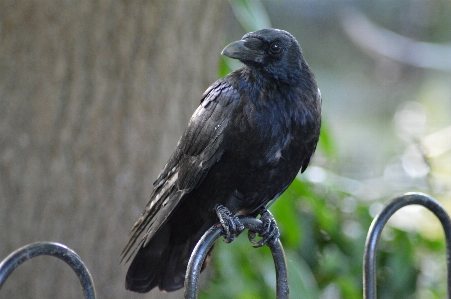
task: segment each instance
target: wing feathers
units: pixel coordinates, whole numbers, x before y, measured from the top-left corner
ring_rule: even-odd
[[[200,105],[191,118],[186,129],[173,154],[154,183],[154,190],[148,203],[141,216],[132,228],[130,239],[123,251],[121,260],[129,260],[142,246],[146,246],[161,226],[166,222],[185,194],[199,186],[208,171],[220,158],[226,149],[224,142],[224,132],[228,124],[228,117],[232,109],[231,103],[239,99],[238,93],[224,78],[216,82],[205,92]],[[138,240],[143,233],[143,239]]]

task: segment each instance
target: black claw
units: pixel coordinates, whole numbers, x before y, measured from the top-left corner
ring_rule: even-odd
[[[255,240],[256,236],[256,232],[252,231],[248,231],[248,237],[251,243],[253,243],[255,248],[261,247],[267,244],[274,244],[280,238],[280,233],[276,222],[273,216],[266,208],[262,208],[260,212],[260,219],[263,223],[262,230],[257,234],[262,238],[258,241]]]
[[[223,238],[226,243],[232,242],[236,236],[244,230],[244,226],[237,216],[232,213],[225,207],[221,205],[217,205],[215,208],[218,217],[221,223],[224,230]]]

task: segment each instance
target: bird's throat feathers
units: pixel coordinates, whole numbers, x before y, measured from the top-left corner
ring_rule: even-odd
[[[310,69],[306,65],[306,70],[300,71],[301,74],[305,71],[305,76],[303,75],[296,75],[296,80],[289,84],[283,80],[274,80],[247,66],[245,66],[235,72],[237,76],[232,79],[239,84],[233,87],[241,94],[246,94],[246,98],[252,101],[247,109],[265,110],[269,109],[268,114],[272,111],[285,112],[285,118],[291,119],[306,106],[312,105],[317,95],[310,92],[318,90],[316,82]]]

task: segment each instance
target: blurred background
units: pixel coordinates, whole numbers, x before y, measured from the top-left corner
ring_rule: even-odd
[[[238,67],[236,62],[219,57],[221,49],[247,32],[267,27],[285,29],[298,38],[309,66],[314,70],[323,98],[323,126],[319,147],[311,165],[271,207],[280,227],[290,273],[290,293],[292,298],[362,298],[362,262],[364,241],[371,222],[389,199],[408,191],[430,193],[451,212],[451,2],[444,0],[416,1],[391,0],[374,2],[348,1],[239,1],[63,1],[0,1],[0,260],[21,246],[37,241],[57,241],[74,249],[86,263],[93,276],[99,298],[182,298],[182,292],[163,294],[157,291],[146,295],[134,294],[123,289],[126,266],[119,264],[119,256],[132,226],[147,202],[154,180],[173,150],[204,90],[219,77]],[[398,212],[385,228],[379,248],[378,269],[378,298],[444,298],[446,294],[445,252],[442,228],[432,214],[419,207],[407,207]],[[200,298],[274,298],[276,277],[268,248],[253,249],[244,235],[231,244],[217,242],[212,265],[203,273]],[[0,292],[0,298],[79,298],[81,294],[77,279],[68,266],[52,257],[38,257],[16,268]]]

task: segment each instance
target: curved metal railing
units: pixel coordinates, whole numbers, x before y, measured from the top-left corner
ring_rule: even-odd
[[[421,193],[408,193],[395,198],[388,202],[380,213],[376,216],[371,225],[368,233],[365,245],[363,264],[363,292],[364,299],[376,299],[376,266],[378,242],[382,231],[385,225],[391,216],[402,207],[409,205],[421,205],[425,207],[435,214],[440,221],[444,230],[446,241],[447,278],[447,288],[448,298],[451,299],[451,240],[451,221],[449,216],[441,204],[431,197]]]
[[[185,279],[185,299],[196,299],[198,291],[197,287],[198,283],[198,278],[201,270],[202,264],[208,252],[215,242],[222,234],[223,230],[221,225],[215,225],[208,230],[197,244],[191,256],[189,261]],[[285,256],[281,242],[278,239],[276,243],[266,245],[270,248],[275,263],[277,287],[276,286],[277,299],[286,299],[289,297],[288,276]],[[239,216],[240,220],[243,224],[245,228],[258,233],[263,230],[262,221],[256,218]]]
[[[62,260],[71,267],[78,277],[84,294],[84,298],[89,299],[96,299],[94,284],[91,276],[86,266],[79,256],[71,249],[59,243],[45,242],[38,242],[36,243],[30,244],[20,248],[12,253],[0,263],[0,290],[8,277],[13,271],[17,267],[24,262],[36,256],[45,255],[54,256]]]
[[[363,299],[376,299],[376,270],[377,248],[381,233],[389,218],[397,211],[406,205],[422,205],[435,214],[440,221],[444,230],[446,241],[447,273],[447,286],[448,298],[451,299],[451,219],[441,204],[431,197],[421,193],[407,193],[388,202],[380,213],[376,216],[371,225],[366,240],[363,264]],[[84,294],[85,299],[95,299],[96,297],[93,280],[88,270],[82,260],[73,250],[59,243],[43,242],[38,242],[23,247],[13,252],[0,263],[0,290],[8,277],[20,264],[36,256],[45,255],[54,256],[69,264],[78,277]],[[197,244],[191,256],[188,266],[185,281],[185,299],[196,299],[198,291],[197,285],[202,264],[209,250],[221,235],[223,231],[222,226],[218,224],[208,230]],[[284,251],[281,243],[278,241],[273,244],[268,244],[273,256],[275,264],[277,284],[277,299],[287,299],[289,294],[287,269]],[[250,217],[238,216],[246,229],[259,233],[262,229],[262,222],[258,219]]]

